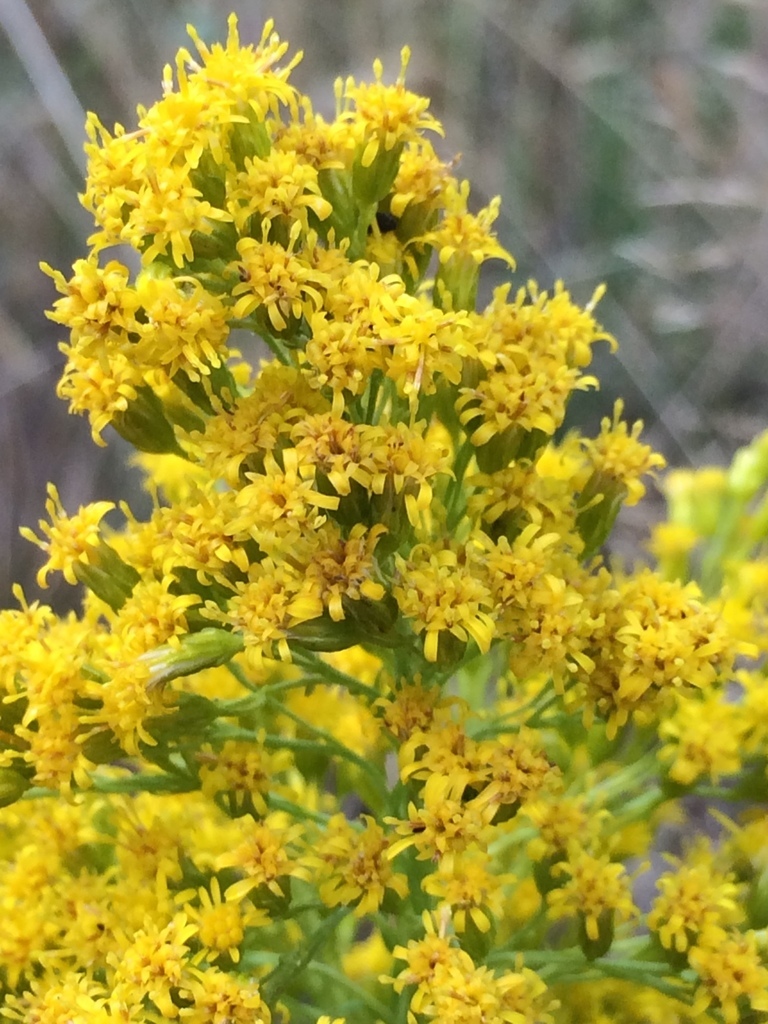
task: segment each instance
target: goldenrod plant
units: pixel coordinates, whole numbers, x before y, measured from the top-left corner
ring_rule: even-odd
[[[0,971],[4,1021],[224,1024],[569,1024],[761,1020],[768,1011],[768,823],[750,808],[765,800],[768,751],[764,555],[768,445],[759,441],[726,473],[670,478],[671,518],[652,538],[659,567],[619,572],[600,555],[621,505],[641,500],[647,477],[664,464],[616,408],[593,439],[566,428],[570,393],[598,385],[589,371],[593,344],[616,345],[594,316],[599,292],[582,308],[562,285],[505,284],[478,310],[478,281],[485,261],[515,262],[493,234],[499,200],[473,214],[469,185],[432,145],[441,130],[426,100],[405,88],[406,50],[394,85],[377,62],[372,83],[337,82],[335,118],[324,120],[290,82],[293,59],[269,22],[258,45],[241,44],[233,17],[226,43],[182,51],[163,77],[162,97],[129,129],[89,119],[84,204],[96,221],[89,252],[68,275],[46,267],[60,294],[51,317],[69,331],[59,395],[89,420],[98,445],[109,426],[136,447],[153,505],[145,521],[126,503],[96,502],[69,514],[51,485],[46,520],[24,534],[45,552],[39,583],[55,573],[85,588],[81,614],[61,616],[15,590],[20,608],[1,612]],[[687,819],[693,794],[718,803],[709,827],[696,831]]]

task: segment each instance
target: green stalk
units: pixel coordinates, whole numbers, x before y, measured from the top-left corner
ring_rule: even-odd
[[[329,965],[318,961],[316,961],[309,965],[310,970],[325,977],[331,982],[341,987],[347,988],[375,1017],[387,1024],[394,1024],[394,1018],[388,1008],[379,1000],[368,992],[356,982],[346,976]]]
[[[300,716],[291,711],[278,701],[267,697],[267,702],[272,705],[277,712],[284,715],[301,727],[324,741],[328,749],[353,764],[368,776],[382,802],[386,802],[387,792],[383,782],[381,773],[377,767],[369,761],[355,753],[330,733],[308,722]],[[278,737],[277,745],[288,745],[288,741]],[[307,742],[305,741],[289,741],[291,742]],[[312,749],[317,749],[315,744]]]
[[[282,955],[276,966],[261,983],[261,991],[266,1002],[274,1005],[293,982],[299,978],[304,970],[315,958],[324,945],[334,934],[343,920],[351,911],[351,907],[341,907],[332,913],[309,939],[305,946]]]
[[[381,692],[376,688],[363,683],[354,677],[333,667],[313,652],[292,650],[292,655],[294,663],[317,677],[317,681],[327,685],[338,684],[353,693],[359,693],[368,697],[371,702],[381,698]]]

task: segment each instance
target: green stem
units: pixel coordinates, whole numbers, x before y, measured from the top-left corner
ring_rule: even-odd
[[[666,802],[667,798],[658,786],[653,786],[650,790],[630,800],[623,803],[616,809],[617,821],[617,827],[624,827],[629,821],[646,820],[653,811]]]
[[[330,821],[332,815],[322,812],[314,811],[279,797],[269,794],[267,800],[269,808],[276,811],[283,811],[300,820],[309,820],[324,826]]]
[[[693,992],[689,983],[684,989],[679,981],[667,980],[675,975],[673,969],[666,964],[668,978],[663,978],[652,974],[641,977],[636,976],[628,977],[619,965],[614,970],[611,961],[592,964],[592,968],[577,972],[552,975],[541,970],[542,977],[548,984],[569,985],[615,978],[657,991],[666,996],[688,1005],[693,1004]]]
[[[691,1002],[690,987],[687,992],[675,978],[675,972],[668,962],[640,959],[649,948],[647,936],[634,936],[614,942],[610,955],[598,960],[588,961],[580,949],[554,950],[529,950],[511,949],[492,952],[487,959],[488,966],[514,965],[521,953],[526,966],[542,973],[548,983],[566,984],[613,978],[652,988],[683,1002]]]
[[[509,963],[514,963],[521,954],[526,966],[536,970],[549,967],[569,968],[575,976],[590,972],[596,972],[603,976],[617,977],[643,984],[648,978],[667,976],[673,973],[673,969],[666,961],[653,961],[607,957],[597,960],[588,960],[580,949],[569,949],[565,950],[511,950],[506,952],[496,951],[487,956],[487,966],[499,966]]]
[[[733,803],[742,801],[749,796],[741,792],[738,786],[728,787],[709,785],[696,786],[692,791],[697,797],[705,797],[709,799],[721,800]]]
[[[529,702],[502,715],[477,732],[473,733],[473,739],[479,740],[489,738],[509,732],[517,732],[522,724],[533,728],[541,717],[560,697],[554,689],[545,689]],[[504,723],[510,719],[516,719],[509,725]],[[530,717],[525,716],[530,713]]]
[[[376,1020],[380,1020],[387,1024],[394,1024],[394,1019],[386,1006],[363,988],[359,983],[347,977],[342,973],[329,965],[321,962],[316,961],[309,965],[309,969],[325,977],[331,982],[349,990],[357,1000],[364,1004],[371,1012]]]
[[[514,933],[510,941],[504,945],[508,949],[513,949],[525,956],[526,949],[525,943],[529,942],[532,936],[536,936],[540,934],[543,926],[547,924],[547,919],[546,910],[544,909],[534,915],[533,917]]]
[[[261,688],[255,685],[248,677],[240,666],[230,661],[225,665],[236,680],[247,689],[254,693],[259,692]]]
[[[216,739],[241,740],[256,743],[262,742],[267,749],[286,749],[305,753],[335,755],[343,757],[356,765],[371,772],[371,765],[342,744],[330,742],[329,734],[324,735],[322,743],[280,735],[264,733],[259,730],[253,730],[241,727],[223,724],[210,731],[211,737]],[[280,712],[294,718],[292,713],[287,712],[280,704]],[[308,728],[315,729],[305,723],[303,719],[298,719]],[[319,735],[322,730],[315,730]]]
[[[369,384],[369,390],[367,408],[365,414],[364,421],[369,424],[374,424],[376,421],[375,416],[377,399],[381,381],[381,371],[374,371]]]
[[[303,729],[322,740],[334,752],[346,760],[354,764],[370,778],[381,800],[386,801],[387,793],[380,770],[370,761],[356,754],[330,733],[310,723],[273,698],[267,698],[267,702],[273,706],[274,710],[292,720]],[[282,744],[287,745],[286,741],[279,737],[277,745]]]
[[[295,664],[318,677],[320,681],[327,685],[336,684],[341,686],[353,693],[359,693],[369,698],[372,702],[380,698],[381,694],[379,690],[364,683],[352,676],[337,669],[326,662],[315,653],[307,651],[298,651],[294,649],[291,654]]]
[[[261,337],[276,357],[281,364],[290,366],[294,364],[288,349],[283,344],[281,340],[265,331],[261,331],[260,334]]]
[[[463,481],[466,470],[474,454],[474,447],[467,438],[460,448],[456,457],[454,472],[454,476],[449,485],[446,496],[446,508],[447,512],[446,527],[448,534],[454,529],[458,522],[464,509],[459,504],[459,499],[463,492]]]
[[[591,787],[589,795],[593,798],[598,798],[607,803],[615,798],[625,799],[627,793],[643,789],[639,784],[652,777],[658,769],[657,758],[657,752],[653,750],[633,763]]]
[[[702,590],[705,596],[710,596],[716,592],[722,580],[723,563],[731,545],[746,504],[743,498],[730,494],[724,504],[719,516],[716,532],[707,546],[702,559],[700,578]]]
[[[291,904],[290,909],[291,916],[295,916],[302,913],[317,913],[321,914],[327,912],[328,908],[327,905],[319,901],[315,900],[301,904]]]
[[[91,777],[94,789],[99,792],[108,793],[136,793],[140,792],[163,793],[174,793],[191,792],[199,789],[199,783],[195,779],[176,776],[138,773],[125,778],[108,779],[95,775]]]
[[[293,950],[281,956],[276,966],[261,983],[261,989],[265,1002],[274,1005],[290,985],[298,978],[313,960],[323,946],[337,930],[342,921],[351,911],[351,907],[340,907],[327,918],[309,939],[304,947],[297,950]]]
[[[295,689],[306,689],[314,681],[303,677],[299,679],[284,680],[276,683],[253,687],[252,694],[246,697],[226,700],[222,699],[212,699],[211,703],[215,705],[221,717],[234,717],[238,715],[255,711],[262,707],[268,697],[273,697],[281,693]]]

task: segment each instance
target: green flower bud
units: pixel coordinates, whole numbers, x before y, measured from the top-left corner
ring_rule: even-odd
[[[9,768],[0,768],[0,807],[6,807],[16,802],[31,786],[31,782],[16,770]]]
[[[242,110],[238,112],[246,117],[246,121],[233,124],[229,140],[229,149],[232,158],[239,171],[244,169],[246,159],[265,159],[271,151],[271,141],[269,133],[263,122],[252,107],[244,104]]]
[[[544,897],[553,890],[559,887],[560,883],[559,878],[555,876],[553,870],[557,864],[561,863],[566,859],[564,853],[558,853],[533,863],[533,877],[539,894]]]
[[[478,466],[482,473],[494,473],[516,461],[524,459],[533,461],[538,451],[546,444],[548,437],[544,432],[538,429],[526,430],[514,424],[476,448],[475,453]],[[466,429],[471,434],[478,424],[477,419],[466,422]]]
[[[138,571],[124,562],[113,548],[102,540],[97,548],[89,556],[89,562],[75,562],[73,568],[74,574],[78,580],[115,611],[119,610],[131,594],[140,577]]]
[[[185,456],[176,439],[173,427],[166,417],[162,403],[149,386],[142,386],[137,389],[137,398],[129,404],[126,410],[115,414],[112,420],[112,425],[121,436],[138,450],[150,453],[172,453]]]
[[[626,486],[614,478],[598,470],[589,479],[578,499],[578,506],[580,510],[577,515],[576,526],[585,546],[583,557],[584,561],[588,561],[598,552],[609,536],[622,505],[628,493]]]
[[[354,158],[352,174],[352,185],[354,196],[359,206],[363,208],[374,207],[390,193],[398,171],[404,143],[400,142],[387,150],[380,144],[372,162],[367,166],[363,166],[363,156],[369,146],[360,146]]]
[[[187,634],[177,646],[164,645],[142,655],[140,659],[150,666],[151,675],[148,686],[156,686],[170,681],[176,678],[190,675],[201,670],[225,664],[244,648],[244,641],[241,634],[214,627],[210,627],[195,633]]]
[[[494,937],[494,929],[486,927],[484,931],[479,928],[472,914],[466,910],[465,927],[460,936],[461,945],[470,955],[475,962],[482,962],[491,950]],[[487,919],[488,914],[482,914]]]
[[[589,938],[586,927],[586,919],[583,914],[579,914],[579,943],[587,960],[592,961],[605,955],[609,950],[612,944],[614,936],[614,911],[605,909],[600,915],[598,922],[599,933],[596,939]]]
[[[768,431],[756,438],[748,445],[738,450],[735,455],[728,474],[728,486],[731,493],[745,501],[749,500],[763,487],[768,483]]]
[[[325,168],[318,171],[318,182],[322,195],[333,207],[332,213],[322,224],[322,231],[326,234],[333,228],[337,244],[344,238],[351,238],[355,231],[357,220],[357,209],[352,190],[352,183],[349,173],[341,170]]]
[[[171,713],[147,719],[146,728],[159,745],[166,744],[195,736],[199,737],[218,716],[219,712],[215,704],[201,695],[181,691],[178,695],[178,706]]]
[[[768,870],[762,870],[753,880],[746,902],[750,927],[760,929],[768,927]]]
[[[669,507],[669,521],[691,527],[699,537],[711,537],[717,530],[728,488],[728,480],[725,471],[718,467],[706,467],[693,473],[687,470],[676,470],[666,474],[664,488]]]
[[[445,262],[441,264],[436,276],[433,296],[435,305],[443,309],[464,310],[474,311],[476,304],[480,269],[480,265],[469,253],[457,252]]]
[[[357,624],[347,619],[335,623],[329,615],[325,614],[295,626],[288,631],[288,639],[311,651],[322,652],[337,652],[367,641],[371,639]]]
[[[123,756],[124,752],[111,730],[105,729],[91,733],[82,744],[83,755],[91,762],[95,764],[108,764]]]

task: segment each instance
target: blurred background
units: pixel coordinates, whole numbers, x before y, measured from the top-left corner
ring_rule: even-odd
[[[460,175],[471,179],[475,207],[501,194],[500,240],[517,256],[519,284],[534,275],[544,288],[562,277],[581,303],[601,280],[609,286],[598,313],[622,344],[618,356],[597,355],[602,391],[575,396],[571,419],[592,433],[622,394],[628,418],[645,420],[647,437],[675,466],[724,461],[768,422],[768,4],[763,0],[282,0],[271,4],[250,0],[0,0],[0,607],[8,605],[11,581],[21,580],[32,598],[40,552],[18,538],[19,523],[34,525],[43,513],[46,481],[56,481],[67,509],[93,498],[138,501],[139,479],[125,464],[125,449],[112,434],[108,449],[94,447],[86,421],[71,416],[53,393],[61,365],[60,330],[43,315],[55,297],[52,282],[37,269],[43,259],[65,272],[84,251],[90,220],[75,200],[83,179],[84,111],[94,109],[105,123],[135,124],[135,105],[157,99],[163,66],[187,40],[185,25],[191,21],[208,42],[225,38],[227,11],[238,11],[243,41],[258,40],[265,18],[274,15],[280,35],[306,54],[292,79],[324,113],[333,111],[333,81],[338,74],[370,77],[374,56],[382,57],[387,81],[397,76],[401,45],[412,46],[408,86],[432,97],[432,110],[445,124],[444,157],[461,154]],[[617,549],[629,554],[640,549],[647,522],[661,506],[657,496],[623,519]],[[46,600],[67,600],[53,587]],[[490,294],[493,269],[483,285]]]

